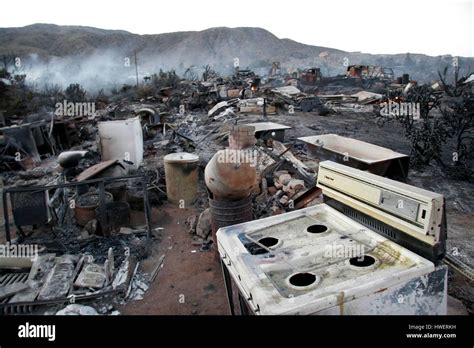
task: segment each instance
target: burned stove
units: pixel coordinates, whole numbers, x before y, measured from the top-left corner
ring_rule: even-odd
[[[222,263],[231,312],[235,314],[232,288],[237,287],[241,314],[270,314],[446,314],[447,298],[447,267],[437,265],[444,255],[446,235],[444,196],[329,161],[320,162],[317,186],[322,189],[325,203],[307,208],[263,219],[222,228],[217,233],[218,248]]]

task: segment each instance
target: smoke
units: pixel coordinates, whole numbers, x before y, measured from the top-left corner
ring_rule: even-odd
[[[160,50],[156,47],[150,46],[140,50],[132,47],[99,49],[91,52],[61,57],[53,56],[49,58],[42,58],[36,54],[31,54],[22,61],[21,69],[16,69],[16,73],[26,74],[26,80],[28,84],[37,86],[40,90],[46,86],[57,85],[64,88],[73,83],[77,83],[84,87],[91,95],[101,90],[107,92],[124,84],[135,85],[136,81],[136,72],[134,52],[137,51],[138,78],[140,83],[144,82],[144,77],[163,71],[175,70],[178,75],[182,76],[190,67],[196,77],[200,77],[203,71],[203,66],[209,64],[212,69],[224,76],[232,75],[236,52],[232,49],[210,53],[207,49],[190,51],[186,45],[179,45],[170,49]],[[363,60],[356,54],[348,54],[350,64],[363,63],[393,67],[396,77],[406,72],[420,81],[432,79],[437,77],[437,72],[446,66],[446,61],[442,59],[432,59],[432,64],[417,63],[412,66],[403,66],[404,55],[394,56],[364,56]],[[346,53],[332,54],[330,58],[312,57],[292,57],[281,61],[283,69],[288,71],[310,67],[320,67],[325,76],[332,76],[344,73],[346,68],[342,63],[346,57]],[[271,66],[272,58],[256,60],[251,54],[240,54],[240,67],[245,68],[249,67],[259,74],[267,72]]]
[[[42,59],[35,55],[30,55],[23,67],[22,73],[26,75],[26,80],[28,84],[35,85],[40,89],[48,85],[58,85],[63,88],[65,88],[72,83],[77,83],[81,85],[90,92],[95,92],[101,89],[106,89],[118,85],[135,82],[135,68],[131,60],[126,65],[122,54],[115,51],[107,50],[109,51],[102,51],[86,56],[82,56],[52,57],[48,59]]]
[[[26,83],[35,86],[41,90],[46,86],[57,85],[64,89],[72,83],[78,83],[90,93],[95,93],[101,90],[108,91],[113,88],[128,84],[132,85],[136,84],[136,72],[134,52],[124,52],[120,50],[109,49],[97,51],[88,55],[58,57],[54,56],[47,59],[42,59],[36,54],[31,54],[22,63],[21,69],[16,69],[15,73],[26,74]],[[182,77],[187,69],[191,69],[199,78],[203,71],[204,62],[192,63],[193,60],[184,58],[178,54],[170,55],[157,55],[142,53],[137,54],[138,79],[140,83],[144,82],[144,77],[157,73],[161,70],[165,71],[174,70]],[[232,68],[230,64],[225,65],[216,63],[212,68],[222,74],[232,74]]]

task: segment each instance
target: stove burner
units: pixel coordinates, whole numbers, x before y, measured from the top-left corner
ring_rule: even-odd
[[[357,267],[368,267],[372,265],[376,262],[376,259],[374,257],[366,255],[362,255],[361,257],[354,257],[349,260],[350,265]]]
[[[314,224],[316,225],[311,225],[307,227],[306,231],[309,233],[315,234],[320,233],[326,232],[328,229],[328,227],[324,225],[318,224]]]
[[[264,246],[268,248],[269,248],[278,244],[279,240],[279,239],[272,237],[263,237],[265,238],[261,238],[258,242]]]
[[[313,274],[309,273],[296,273],[289,278],[289,283],[294,286],[297,287],[305,287],[310,285],[316,282],[317,277]]]

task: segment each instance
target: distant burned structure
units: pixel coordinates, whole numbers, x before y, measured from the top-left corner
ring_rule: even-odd
[[[375,78],[392,81],[394,78],[394,73],[392,68],[384,67],[380,66],[362,65],[351,65],[347,67],[346,76],[353,78],[359,78],[364,79],[371,78]]]
[[[305,69],[301,75],[300,81],[302,84],[309,85],[315,85],[322,80],[322,76],[320,68],[308,68],[310,69]]]

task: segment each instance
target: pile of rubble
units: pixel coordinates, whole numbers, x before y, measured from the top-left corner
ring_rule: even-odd
[[[0,275],[0,311],[5,314],[45,313],[70,314],[98,314],[93,307],[78,306],[79,304],[95,302],[99,299],[102,306],[98,307],[101,314],[118,313],[114,308],[128,300],[139,299],[148,287],[148,281],[144,279],[144,275],[137,272],[138,264],[135,257],[128,253],[123,254],[119,259],[110,247],[106,259],[102,262],[96,259],[90,254],[63,254],[58,256],[50,253],[40,253],[31,260],[27,258],[15,256],[5,258],[0,265],[2,269],[10,268],[14,271],[4,272]],[[13,253],[15,245],[7,245],[8,249],[7,253]],[[67,307],[63,309],[68,304],[73,304],[77,307]],[[82,312],[85,307],[87,312]]]
[[[147,280],[139,268],[139,262],[152,254],[149,242],[156,227],[151,220],[151,208],[160,206],[166,200],[176,204],[170,196],[171,174],[166,172],[165,155],[186,153],[197,154],[197,167],[193,167],[182,157],[175,166],[186,176],[193,172],[193,179],[182,183],[176,190],[187,190],[198,213],[187,218],[188,229],[193,236],[191,243],[201,246],[201,251],[215,250],[215,232],[219,227],[299,209],[320,202],[321,192],[315,186],[318,160],[327,158],[372,171],[378,163],[388,164],[381,175],[389,176],[393,168],[402,168],[401,179],[407,178],[407,155],[387,157],[384,149],[359,141],[355,155],[351,139],[329,135],[319,142],[303,147],[287,140],[284,133],[292,127],[268,121],[276,114],[314,113],[329,116],[348,110],[369,111],[383,99],[381,88],[405,93],[416,84],[407,80],[404,84],[388,83],[385,75],[369,75],[370,69],[352,67],[345,76],[323,78],[315,68],[296,74],[277,75],[277,69],[272,69],[272,75],[264,79],[247,70],[237,70],[233,77],[223,78],[212,74],[202,81],[166,77],[167,85],[146,86],[148,95],[133,98],[129,89],[124,90],[121,101],[95,104],[93,108],[81,108],[77,115],[77,103],[72,104],[73,114],[51,111],[23,118],[11,117],[8,125],[1,129],[0,152],[4,192],[3,198],[6,240],[16,246],[24,244],[42,245],[41,253],[35,261],[12,273],[9,266],[0,266],[0,306],[4,311],[48,305],[59,305],[113,296],[121,301],[140,298],[159,268]],[[91,311],[80,307],[67,307],[69,312]],[[370,91],[363,88],[368,79],[375,87]],[[320,152],[313,157],[314,147]]]

